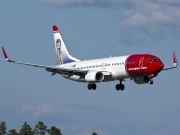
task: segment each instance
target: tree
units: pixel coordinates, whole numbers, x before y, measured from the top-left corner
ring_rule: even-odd
[[[46,130],[47,128],[46,124],[45,126],[44,123],[41,121],[39,121],[38,124],[35,125],[34,131],[35,135],[46,135],[44,134],[48,131]]]
[[[62,135],[61,132],[62,131],[54,126],[52,126],[49,131],[48,130],[49,135]]]
[[[31,126],[26,123],[28,122],[25,122],[20,130],[20,135],[34,135],[34,134],[31,127],[29,127]]]
[[[0,125],[0,135],[5,135],[6,131],[6,123],[5,122],[1,122]]]
[[[95,132],[93,132],[92,135],[99,135]]]
[[[10,129],[8,135],[18,135],[17,131],[14,129],[11,130]]]

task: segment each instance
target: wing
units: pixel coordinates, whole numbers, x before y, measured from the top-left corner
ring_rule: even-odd
[[[166,67],[162,70],[167,70],[171,69],[179,67],[178,66],[178,62],[177,61],[175,52],[173,52],[173,66],[167,67]]]
[[[42,68],[45,68],[46,71],[51,72],[52,72],[52,75],[55,75],[57,73],[69,75],[78,75],[82,76],[86,74],[88,71],[86,70],[77,70],[66,68],[61,68],[54,66],[48,66],[35,64],[20,62],[12,60],[9,59],[6,52],[5,51],[5,50],[2,46],[2,50],[4,55],[5,60],[12,63],[20,64],[30,66]]]
[[[84,76],[86,75],[88,71],[86,70],[77,70],[65,68],[46,68],[46,71],[51,72],[52,72],[52,76],[58,73],[60,74],[64,74],[69,76],[73,75]]]

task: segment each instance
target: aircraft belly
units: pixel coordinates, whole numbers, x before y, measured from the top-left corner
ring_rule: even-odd
[[[62,75],[64,78],[69,79],[73,81],[82,82],[86,82],[85,79],[80,76],[76,75],[69,76],[67,75]]]
[[[109,75],[108,76],[104,76],[104,80],[102,81],[106,82],[113,81],[117,79]]]
[[[70,76],[66,75],[61,75],[65,78],[73,81],[80,82],[87,82],[83,77],[75,75]],[[104,78],[105,79],[101,82],[107,82],[116,80],[116,78],[115,78],[110,75],[105,75]],[[99,82],[99,81],[98,80],[98,82]]]

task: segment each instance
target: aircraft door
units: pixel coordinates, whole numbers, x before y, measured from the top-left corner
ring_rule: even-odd
[[[101,68],[102,70],[106,70],[107,63],[102,63],[102,67]]]
[[[140,74],[141,73],[143,73],[144,67],[144,57],[141,57],[139,61]]]

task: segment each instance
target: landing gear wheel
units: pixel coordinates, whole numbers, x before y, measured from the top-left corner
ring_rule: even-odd
[[[120,86],[121,91],[122,91],[126,88],[125,87],[122,83]]]
[[[91,90],[92,86],[92,84],[88,84],[88,89]]]
[[[155,81],[151,80],[150,79],[149,84],[153,84],[154,82]]]
[[[124,84],[122,84],[122,81],[124,80],[120,80],[120,84],[117,84],[116,86],[116,90],[119,91],[119,90],[123,91],[125,88]]]
[[[95,90],[96,90],[96,86],[97,88],[96,84],[92,84],[92,89]]]
[[[116,90],[119,91],[120,89],[120,85],[118,83],[116,86]]]
[[[96,90],[97,87],[96,84],[90,84],[89,82],[88,86],[87,86],[90,91],[91,89]]]

